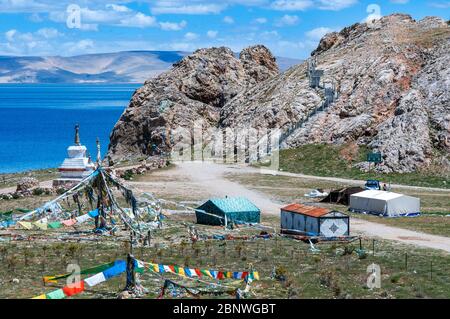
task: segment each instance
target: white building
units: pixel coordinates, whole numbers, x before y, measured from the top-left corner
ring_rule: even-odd
[[[60,178],[53,181],[53,186],[57,186],[71,184],[75,184],[79,182],[83,179],[90,175],[95,169],[95,165],[87,155],[87,148],[83,145],[81,145],[79,135],[79,125],[75,125],[75,145],[69,146],[67,150],[68,156],[57,170],[60,172]]]
[[[421,199],[391,192],[372,190],[367,190],[362,192],[357,193],[350,196],[350,206],[349,210],[353,212],[379,215],[392,217],[399,216],[410,216],[420,214],[420,200]]]

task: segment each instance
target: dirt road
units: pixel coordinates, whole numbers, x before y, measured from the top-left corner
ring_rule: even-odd
[[[171,178],[188,185],[188,189],[197,190],[201,189],[207,195],[220,197],[229,196],[243,196],[248,198],[256,204],[261,210],[263,214],[279,215],[280,208],[284,203],[275,202],[269,199],[267,195],[251,190],[240,184],[226,179],[224,174],[231,173],[255,173],[255,169],[247,166],[239,166],[221,165],[209,163],[189,162],[177,164],[176,169],[168,170],[164,173]],[[385,239],[397,241],[402,243],[415,245],[421,247],[439,249],[450,253],[450,238],[446,237],[427,234],[399,228],[384,225],[359,219],[352,218],[351,223],[351,228],[352,232]],[[135,186],[144,186],[153,182],[137,182]],[[176,188],[175,183],[170,186]]]
[[[316,176],[294,173],[277,171],[276,174],[282,176],[301,178],[315,180],[319,180],[328,181],[347,184],[357,186],[364,186],[367,181],[359,180],[349,179],[333,177],[328,177]],[[391,184],[391,187],[396,189],[415,190],[430,191],[449,192],[450,194],[450,189],[444,188],[425,187],[417,186],[413,186],[397,184]],[[274,171],[265,169],[261,169],[253,168],[254,172],[258,172],[262,174],[270,175],[274,175]]]

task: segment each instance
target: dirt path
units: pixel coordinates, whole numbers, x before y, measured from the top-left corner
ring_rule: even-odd
[[[335,182],[348,184],[356,186],[364,186],[367,181],[341,178],[333,177],[326,177],[307,175],[295,173],[283,172],[277,171],[276,175],[291,177],[301,178],[315,180],[319,180]],[[418,190],[429,191],[450,192],[450,189],[429,187],[411,186],[407,185],[395,184],[391,184],[391,187],[397,189]],[[249,168],[256,172],[267,175],[274,175],[274,171],[269,170],[265,169]]]
[[[175,169],[167,170],[164,174],[171,178],[176,178],[177,183],[187,183],[191,189],[202,190],[206,195],[222,197],[226,195],[231,196],[243,196],[248,198],[256,204],[261,210],[263,214],[279,215],[280,206],[287,203],[280,203],[272,201],[265,195],[256,191],[249,189],[238,183],[230,181],[225,178],[225,174],[230,173],[255,173],[255,169],[244,166],[216,165],[218,164],[192,162],[178,164]],[[384,225],[359,219],[352,218],[351,223],[351,228],[352,232],[414,245],[426,248],[438,249],[450,252],[450,238],[446,237],[427,234],[399,228]],[[141,186],[145,186],[147,182],[131,183]]]

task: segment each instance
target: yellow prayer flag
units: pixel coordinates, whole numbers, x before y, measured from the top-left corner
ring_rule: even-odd
[[[34,225],[40,229],[43,230],[47,230],[48,226],[48,224],[47,223],[43,223],[43,222],[38,221],[32,224]]]
[[[30,222],[25,222],[22,221],[18,222],[18,225],[24,228],[25,229],[29,230],[32,229],[32,223]]]
[[[45,294],[44,294],[31,298],[34,299],[47,299]]]

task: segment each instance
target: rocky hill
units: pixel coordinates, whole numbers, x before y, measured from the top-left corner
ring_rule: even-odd
[[[279,72],[275,59],[266,47],[256,46],[243,50],[238,59],[230,49],[224,47],[198,50],[191,55],[184,58],[169,71],[155,78],[145,82],[144,86],[137,90],[133,96],[130,104],[115,126],[111,135],[108,156],[109,161],[113,162],[128,156],[133,157],[153,154],[153,145],[157,145],[162,151],[170,149],[171,143],[166,133],[170,130],[174,130],[180,127],[191,129],[195,120],[203,118],[210,127],[218,127],[221,108],[234,98],[239,92],[275,76]]]
[[[395,14],[370,23],[357,24],[325,36],[312,54],[317,62],[317,68],[324,70],[323,82],[334,83],[339,98],[326,109],[311,116],[311,112],[317,109],[325,99],[323,88],[310,88],[306,62],[279,74],[273,57],[267,49],[260,46],[244,50],[239,60],[232,56],[232,52],[224,48],[200,50],[185,58],[170,71],[144,85],[134,96],[129,107],[112,132],[109,159],[121,159],[125,154],[136,155],[148,154],[148,143],[154,143],[170,147],[162,133],[164,127],[187,126],[195,118],[201,116],[212,126],[239,128],[244,127],[262,127],[288,129],[303,120],[303,125],[295,130],[283,143],[283,147],[293,147],[314,143],[322,143],[366,145],[373,150],[383,152],[383,164],[377,168],[385,172],[411,172],[427,166],[436,161],[444,168],[449,168],[450,136],[449,68],[450,62],[450,26],[441,19],[430,17],[417,22],[407,15]],[[364,168],[366,164],[360,162],[359,167]]]

